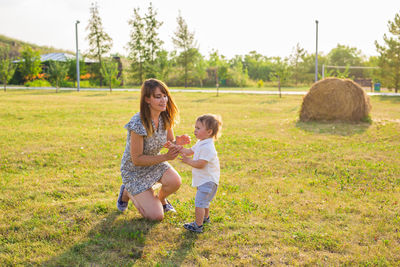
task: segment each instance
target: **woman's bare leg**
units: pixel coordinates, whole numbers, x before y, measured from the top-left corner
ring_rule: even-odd
[[[147,219],[156,221],[160,221],[163,219],[164,215],[163,208],[159,199],[154,195],[154,192],[151,188],[147,190],[134,196],[130,195],[125,189],[124,193],[125,195],[125,190],[129,198],[133,203],[142,216]]]
[[[178,190],[181,184],[181,179],[179,175],[173,168],[169,168],[164,174],[159,181],[162,185],[162,186],[158,194],[158,197],[161,202],[162,205],[166,204],[165,198],[167,197]]]

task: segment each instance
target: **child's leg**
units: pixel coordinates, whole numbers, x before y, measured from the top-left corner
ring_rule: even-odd
[[[201,226],[203,223],[205,211],[205,208],[196,207],[195,210],[195,217],[196,217],[195,221],[198,226]]]
[[[205,208],[204,220],[205,219],[209,217],[209,208]]]

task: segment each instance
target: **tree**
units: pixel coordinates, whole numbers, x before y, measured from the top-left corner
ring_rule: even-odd
[[[27,46],[26,46],[21,53],[21,55],[19,65],[19,69],[25,81],[29,81],[33,79],[40,73],[41,69],[41,60],[40,55],[38,51],[33,51],[31,47]]]
[[[328,59],[328,64],[335,66],[363,66],[363,57],[360,50],[356,48],[338,44],[337,47],[332,49],[327,55]],[[359,69],[353,69],[348,71],[348,76],[352,76],[361,77],[363,76],[363,71]],[[340,71],[340,69],[336,69],[335,71],[338,76],[342,75],[343,77],[343,72]]]
[[[2,47],[0,50],[0,80],[3,82],[4,86],[4,92],[6,92],[6,87],[8,82],[13,76],[16,69],[16,65],[12,63],[12,59],[10,57],[10,51],[9,46],[5,46],[7,47]]]
[[[135,8],[133,18],[128,21],[128,23],[131,27],[130,34],[130,40],[127,45],[129,52],[129,57],[132,61],[131,67],[133,72],[137,74],[138,81],[142,84],[144,79],[144,63],[146,59],[146,49],[144,28],[145,28],[144,22],[143,18],[139,15],[139,8]]]
[[[146,74],[147,78],[152,78],[155,76],[153,63],[154,64],[158,54],[161,50],[161,45],[162,47],[163,41],[158,38],[158,29],[164,24],[156,19],[157,13],[153,8],[151,1],[148,9],[148,13],[144,16],[145,28],[145,42],[146,50],[145,48],[146,53],[145,60],[146,58],[145,66]]]
[[[389,31],[392,36],[388,37],[385,33],[383,38],[385,43],[384,45],[380,45],[376,40],[375,42],[376,47],[379,54],[378,64],[382,70],[381,75],[382,83],[385,83],[388,88],[394,88],[396,93],[397,93],[400,87],[400,14],[397,12],[393,21],[389,21],[388,24]]]
[[[290,57],[290,63],[292,67],[293,71],[293,77],[295,81],[295,85],[297,86],[299,80],[301,75],[301,63],[306,53],[304,49],[300,47],[300,45],[298,42],[296,46],[293,50],[293,52]]]
[[[102,75],[108,84],[109,84],[110,92],[112,92],[112,87],[113,83],[116,84],[118,80],[117,78],[119,71],[118,67],[118,63],[112,60],[112,58],[109,60],[103,61],[101,71]]]
[[[207,67],[207,63],[203,56],[199,53],[195,62],[194,63],[194,72],[193,70],[194,79],[199,81],[200,86],[203,87],[203,80],[207,78],[207,70],[206,72]]]
[[[248,74],[247,69],[244,69],[242,61],[235,61],[235,63],[229,68],[229,72],[231,79],[234,84],[235,85],[241,87],[245,87],[247,83],[248,79]]]
[[[168,80],[169,74],[171,70],[172,66],[172,63],[169,57],[169,53],[165,50],[162,50],[157,52],[156,59],[153,64],[153,72],[155,76],[156,77],[161,80],[164,81]]]
[[[273,65],[271,59],[256,52],[257,51],[252,51],[248,53],[250,54],[245,55],[243,63],[244,69],[246,69],[250,78],[251,79],[256,80],[260,80],[269,81],[270,79],[270,74],[273,70]]]
[[[211,73],[214,73],[216,82],[218,87],[220,83],[224,84],[228,78],[228,74],[229,64],[223,55],[220,55],[218,51],[215,50],[210,52],[208,63],[209,69]]]
[[[312,83],[315,81],[315,53],[305,53],[300,64],[302,75],[299,77],[301,82]],[[327,58],[323,53],[319,53],[318,56],[318,74],[320,79],[322,76],[322,65],[326,64],[327,62]],[[327,74],[327,68],[325,68],[325,74]],[[333,75],[333,71],[329,71],[331,72],[329,73]],[[327,77],[331,75],[326,75],[323,77]]]
[[[104,31],[101,18],[99,14],[98,5],[93,3],[92,4],[90,9],[91,17],[87,26],[86,30],[90,32],[86,38],[89,42],[89,55],[95,58],[99,61],[98,69],[96,70],[99,75],[100,81],[100,86],[102,86],[102,77],[100,71],[102,64],[102,56],[110,51],[112,46],[112,40],[110,36]]]
[[[163,23],[156,19],[157,13],[153,8],[152,2],[148,8],[148,13],[143,16],[140,15],[139,8],[135,8],[134,11],[133,18],[128,21],[131,28],[130,33],[130,40],[128,43],[127,47],[129,51],[129,57],[132,61],[131,68],[138,81],[142,83],[144,79],[154,77],[158,74],[155,66],[158,55],[163,55],[161,47],[163,43],[161,39],[158,38],[158,30]]]
[[[56,90],[57,94],[58,92],[58,90],[60,86],[60,82],[65,79],[68,70],[68,66],[63,62],[51,61],[49,61],[49,78],[54,84],[55,82]]]
[[[188,75],[191,65],[193,65],[194,58],[197,56],[198,50],[196,47],[196,43],[194,37],[194,32],[190,32],[188,29],[188,25],[179,12],[177,19],[178,26],[175,33],[175,37],[172,37],[173,43],[175,47],[181,50],[180,58],[181,58],[180,62],[184,69],[184,74],[185,88],[188,84]]]
[[[280,57],[276,57],[274,63],[273,72],[269,75],[271,75],[271,80],[278,81],[279,85],[286,85],[292,73],[291,70],[290,66],[287,59],[282,60]]]
[[[77,74],[76,63],[76,59],[71,59],[67,61],[68,70],[67,73],[68,78],[72,83],[73,81],[73,85],[75,88],[75,84],[77,80]],[[86,74],[86,65],[83,60],[82,58],[80,61],[79,59],[79,65],[80,75],[82,75]]]

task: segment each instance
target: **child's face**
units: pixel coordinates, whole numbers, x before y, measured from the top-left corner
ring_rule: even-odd
[[[207,129],[203,123],[199,121],[196,121],[194,133],[197,139],[199,140],[203,140],[211,137],[212,131],[211,129]]]

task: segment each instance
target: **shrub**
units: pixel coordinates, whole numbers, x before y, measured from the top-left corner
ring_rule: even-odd
[[[257,83],[257,87],[260,88],[264,87],[264,81],[263,80],[259,80]]]
[[[30,81],[25,83],[25,86],[30,87],[52,87],[52,86],[49,81],[42,79],[35,79],[37,80]]]

